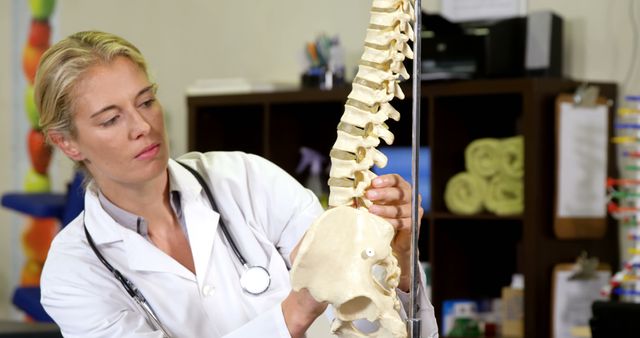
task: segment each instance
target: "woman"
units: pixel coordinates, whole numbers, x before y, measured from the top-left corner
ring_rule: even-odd
[[[278,167],[260,157],[236,152],[189,153],[175,161],[170,159],[161,106],[155,97],[156,87],[149,79],[144,59],[137,48],[120,37],[100,32],[81,32],[70,36],[51,47],[42,57],[36,77],[35,94],[42,130],[52,143],[81,167],[89,178],[85,200],[85,211],[62,230],[52,243],[41,279],[42,304],[67,337],[160,337],[164,334],[181,337],[300,337],[327,306],[316,301],[305,291],[295,292],[290,289],[288,270],[295,255],[295,248],[305,230],[322,211],[316,197]],[[400,253],[399,258],[406,263],[410,223],[409,185],[395,174],[376,178],[367,196],[378,204],[371,211],[389,219],[399,230],[394,244]],[[270,285],[258,295],[244,292],[239,280],[244,270],[231,241],[248,264],[266,268],[271,276]],[[125,290],[125,284],[139,289],[147,300],[140,305]],[[133,284],[121,283],[110,270],[109,265]],[[434,315],[427,300],[423,307],[432,321]],[[231,239],[221,231],[223,226],[229,230]],[[208,189],[212,192],[213,202],[207,197]]]

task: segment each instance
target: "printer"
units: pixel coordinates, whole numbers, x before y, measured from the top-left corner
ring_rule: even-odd
[[[528,17],[516,17],[496,20],[453,23],[436,14],[427,14],[423,12],[421,37],[422,45],[422,63],[421,67],[423,80],[490,78],[519,77],[527,75],[534,76],[561,76],[562,47],[561,19],[553,13],[553,29],[542,30],[549,33],[549,45],[545,50],[528,41],[533,34],[539,44],[541,33],[535,34],[539,30]],[[550,64],[542,69],[528,69],[528,56],[540,54],[547,50],[551,52],[542,64]],[[533,55],[527,48],[535,48]],[[542,21],[537,19],[535,23]]]

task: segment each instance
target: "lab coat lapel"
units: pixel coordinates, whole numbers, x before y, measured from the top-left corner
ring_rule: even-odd
[[[114,220],[102,208],[96,193],[95,194],[90,186],[86,191],[84,200],[85,202],[85,209],[82,215],[84,223],[95,244],[99,246],[103,244],[118,242],[123,240],[122,233],[118,228],[123,227]]]
[[[124,251],[123,255],[127,262],[128,268],[132,270],[143,271],[164,272],[173,273],[189,280],[195,280],[194,275],[190,271],[135,232],[117,223],[101,206],[97,194],[88,188],[85,197],[86,212],[85,219],[85,223],[94,241],[103,255],[109,260],[109,256],[116,254],[110,250],[116,251],[119,247]],[[106,245],[112,243],[112,247]]]
[[[203,285],[209,268],[214,242],[217,235],[218,223],[220,217],[219,213],[213,210],[201,186],[193,175],[179,164],[171,159],[169,166],[172,182],[180,192],[182,199],[182,206],[189,240],[196,270],[196,275],[199,285]],[[206,182],[208,183],[207,175],[202,174]]]
[[[187,225],[187,229],[196,271],[196,276],[200,285],[204,285],[204,280],[208,272],[213,248],[213,244],[217,234],[219,215],[210,208],[208,204],[200,203],[190,203],[184,207],[185,221]]]

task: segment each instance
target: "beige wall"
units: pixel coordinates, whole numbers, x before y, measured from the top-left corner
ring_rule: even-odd
[[[221,1],[195,0],[178,2],[171,0],[103,1],[89,0],[60,0],[59,5],[59,37],[84,29],[100,29],[123,35],[139,46],[147,57],[160,87],[160,97],[169,115],[170,136],[174,155],[186,152],[186,105],[184,95],[185,88],[199,78],[226,77],[242,77],[258,81],[297,82],[300,70],[298,56],[304,42],[312,40],[318,33],[339,34],[347,50],[348,69],[352,69],[361,52],[370,2],[361,0],[326,0],[322,2],[311,2],[295,0],[281,0],[276,7],[273,2],[257,0],[241,1]],[[552,9],[565,18],[565,73],[573,78],[623,82],[632,55],[627,47],[631,40],[628,1],[582,0],[533,0],[528,3],[531,10]],[[423,1],[424,7],[437,11],[439,6],[437,1]],[[630,89],[638,91],[640,86],[636,85]]]
[[[0,76],[0,158],[8,159],[12,156],[10,152],[13,135],[11,125],[12,125],[11,100],[12,95],[11,78],[6,70],[10,70],[11,42],[11,7],[9,1],[0,1],[0,69],[4,70],[4,75]],[[13,248],[11,244],[12,232],[11,220],[8,212],[4,209],[0,207],[0,318],[8,318],[10,309],[8,305],[12,288],[12,276]],[[11,167],[6,160],[4,165],[0,166],[0,192],[10,187],[11,177],[10,171]]]
[[[62,37],[78,30],[95,29],[104,30],[123,35],[139,47],[145,55],[160,86],[160,98],[169,116],[169,125],[173,154],[180,154],[186,151],[186,102],[184,94],[185,88],[199,78],[226,77],[243,77],[248,79],[287,82],[296,82],[299,74],[298,57],[304,42],[313,40],[317,33],[340,34],[351,58],[358,58],[368,18],[368,1],[327,0],[320,2],[289,0],[275,2],[258,0],[238,1],[220,1],[198,0],[189,1],[149,0],[130,1],[126,0],[106,1],[62,0],[59,9],[59,31]]]
[[[630,15],[630,5],[633,0],[618,1],[596,0],[537,0],[529,2],[529,10],[552,9],[564,18],[564,40],[565,44],[564,55],[564,64],[565,74],[577,79],[582,79],[606,81],[613,81],[623,84],[626,75],[630,73],[628,85],[618,89],[622,93],[640,93],[640,86],[637,69],[640,63],[636,63],[635,69],[631,72],[629,68],[631,63],[632,51],[631,45],[633,36]],[[636,21],[640,20],[640,3],[636,3],[635,8]],[[640,39],[640,31],[636,31],[636,40]]]
[[[189,0],[184,1],[166,0],[58,0],[56,37],[62,37],[79,30],[100,29],[123,35],[142,49],[160,86],[160,98],[169,116],[168,123],[174,156],[186,151],[186,101],[184,95],[185,88],[199,78],[224,77],[243,77],[253,80],[288,82],[296,82],[299,74],[298,56],[304,42],[312,40],[318,33],[339,34],[347,52],[348,69],[352,69],[362,50],[362,41],[367,23],[370,0],[337,0],[313,1],[287,0],[273,1],[255,0],[233,1]],[[565,18],[565,71],[567,75],[579,79],[622,82],[627,73],[631,59],[631,26],[628,14],[629,1],[589,0],[530,0],[529,9],[552,9]],[[12,143],[21,142],[24,136],[12,134],[12,118],[23,118],[23,113],[12,113],[11,100],[21,99],[22,91],[10,88],[10,79],[4,71],[0,78],[0,154],[5,158],[12,158]],[[10,286],[6,282],[18,278],[11,274],[12,240],[15,236],[5,224],[10,224],[10,215],[0,207],[0,318],[8,314]],[[12,7],[15,1],[0,1],[0,66],[10,70],[11,39]],[[10,180],[16,178],[7,164],[0,167],[0,193],[14,187]],[[57,155],[52,171],[63,173],[69,171],[69,163]],[[628,92],[640,93],[637,71],[633,71]],[[438,10],[438,4],[434,1],[424,1],[425,7]]]

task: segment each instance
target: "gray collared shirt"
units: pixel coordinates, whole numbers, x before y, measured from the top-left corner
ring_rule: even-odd
[[[119,224],[136,232],[149,241],[150,241],[148,231],[148,221],[142,217],[129,212],[119,207],[113,203],[98,190],[98,195],[100,203],[104,210]],[[188,237],[185,221],[181,206],[181,193],[177,190],[170,190],[170,204],[185,235]]]

